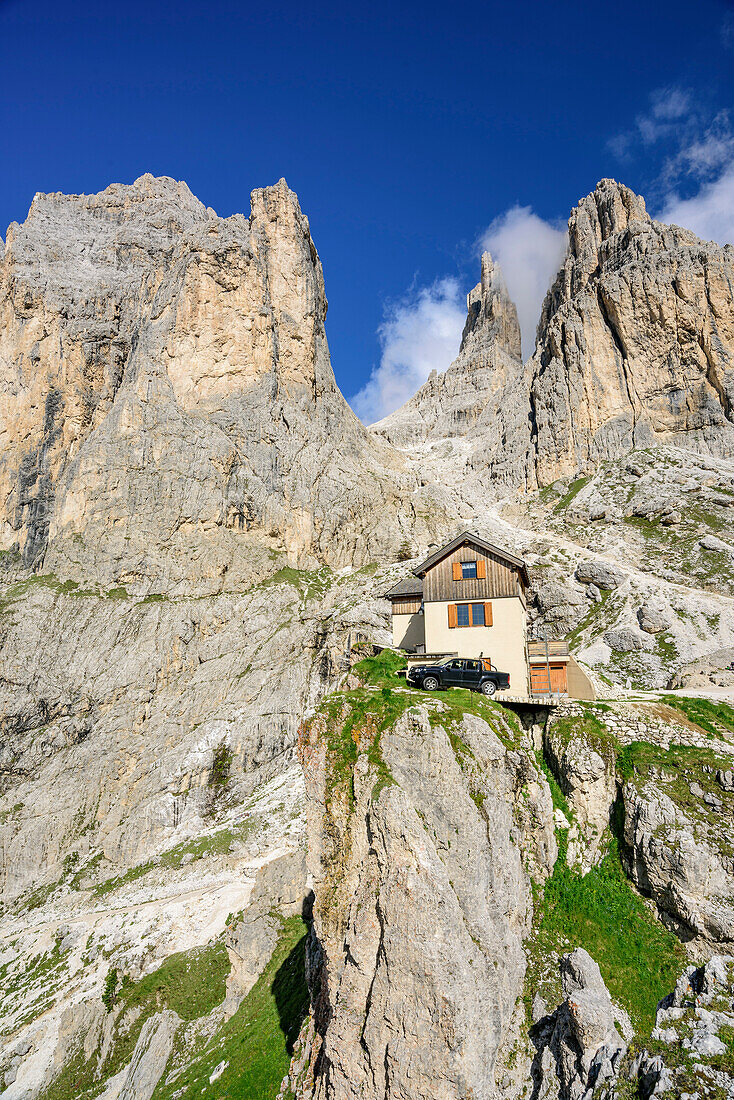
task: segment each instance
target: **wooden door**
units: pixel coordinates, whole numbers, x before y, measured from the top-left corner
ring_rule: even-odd
[[[558,693],[567,694],[567,672],[565,663],[551,663],[550,669],[551,679],[551,689],[552,693]]]
[[[548,665],[544,664],[530,665],[531,688],[532,694],[541,695],[556,693],[566,694],[568,690],[567,685],[566,663],[550,663],[550,681]]]
[[[550,686],[547,667],[544,663],[543,665],[530,665],[531,690],[532,694],[539,695],[548,694]]]

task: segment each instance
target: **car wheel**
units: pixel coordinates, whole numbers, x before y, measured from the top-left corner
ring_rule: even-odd
[[[424,680],[422,685],[424,690],[431,691],[436,691],[439,687],[439,682],[437,678],[433,676],[427,676]]]
[[[497,690],[496,685],[494,681],[485,681],[481,686],[482,693],[486,696],[493,696]]]

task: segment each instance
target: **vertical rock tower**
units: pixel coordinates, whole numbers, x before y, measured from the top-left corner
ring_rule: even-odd
[[[130,186],[114,185],[92,196],[37,195],[24,225],[11,225],[0,270],[0,547],[19,551],[26,566],[77,578],[89,575],[111,582],[171,589],[192,579],[210,589],[243,576],[245,556],[256,571],[264,550],[286,553],[291,563],[361,564],[400,544],[398,512],[413,502],[422,517],[442,512],[400,455],[367,433],[336,387],[325,332],[326,301],[321,263],[297,198],[284,182],[253,192],[251,215],[221,218],[200,203],[183,183],[145,175]]]
[[[488,251],[481,259],[481,280],[467,296],[467,317],[457,358],[443,374],[432,373],[422,388],[400,409],[372,426],[375,432],[399,448],[410,448],[416,444],[431,443],[463,435],[473,428],[494,396],[521,367],[521,340],[516,308],[508,296],[500,268],[494,264]]]

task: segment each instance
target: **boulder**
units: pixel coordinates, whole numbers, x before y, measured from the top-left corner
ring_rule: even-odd
[[[644,632],[651,634],[658,633],[666,629],[670,626],[670,619],[666,610],[660,605],[646,603],[639,608],[637,612],[637,616],[640,627]]]
[[[632,1030],[626,1014],[615,1007],[596,963],[586,950],[579,948],[562,957],[560,964],[562,987],[565,999],[552,1015],[540,1020],[530,1031],[537,1052],[533,1064],[533,1075],[536,1085],[535,1095],[546,1096],[558,1095],[566,1100],[580,1100],[590,1096],[594,1088],[615,1078],[618,1066],[628,1046],[617,1028],[618,1020],[630,1036]]]
[[[539,609],[543,612],[559,607],[577,607],[583,604],[583,596],[575,589],[562,584],[550,583],[544,585],[537,591],[536,600]]]
[[[620,652],[628,652],[637,651],[649,648],[649,642],[640,633],[629,627],[618,627],[605,632],[604,637],[604,642],[613,650]]]
[[[731,547],[720,539],[713,535],[707,535],[699,540],[699,545],[702,549],[721,552],[726,551],[731,551]]]
[[[598,560],[589,560],[578,563],[575,573],[576,580],[584,584],[593,584],[599,589],[609,590],[617,588],[626,579],[623,571],[610,563]]]

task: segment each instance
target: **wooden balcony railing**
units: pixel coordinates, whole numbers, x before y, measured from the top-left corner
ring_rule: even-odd
[[[567,641],[563,640],[549,640],[547,642],[543,640],[534,640],[528,642],[528,654],[531,659],[546,659],[546,653],[549,658],[569,656],[569,646]]]

